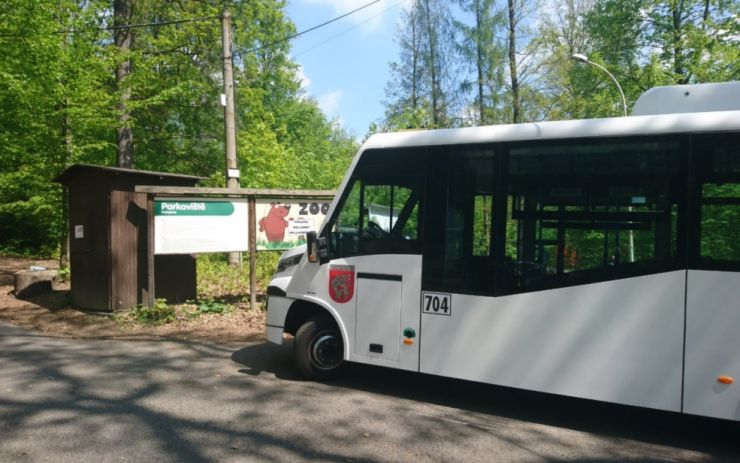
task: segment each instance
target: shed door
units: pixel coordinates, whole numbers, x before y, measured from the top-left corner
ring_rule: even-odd
[[[88,191],[81,192],[76,188],[70,188],[70,220],[69,228],[70,238],[70,263],[73,271],[72,284],[72,293],[74,304],[79,307],[87,309],[106,311],[110,310],[110,282],[108,240],[109,236],[107,226],[108,214],[107,197],[101,197]]]

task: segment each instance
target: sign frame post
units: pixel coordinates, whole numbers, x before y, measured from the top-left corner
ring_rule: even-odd
[[[257,311],[257,284],[256,280],[257,238],[257,228],[256,205],[258,199],[280,198],[303,199],[327,199],[331,201],[337,192],[329,190],[287,190],[265,189],[193,187],[171,187],[140,185],[136,185],[134,191],[147,194],[147,234],[148,238],[147,249],[147,293],[142,299],[149,307],[153,307],[155,302],[155,257],[154,250],[155,232],[154,228],[155,204],[155,197],[188,198],[196,197],[206,199],[247,198],[247,207],[248,241],[250,265],[249,291],[250,295],[250,311]]]
[[[154,307],[155,301],[155,282],[154,241],[154,196],[148,193],[147,198],[147,289],[147,296],[146,301],[149,308]]]
[[[256,261],[257,255],[256,234],[256,197],[253,195],[248,196],[248,221],[249,255],[249,267],[250,275],[249,279],[250,303],[250,311],[257,311],[256,292]]]

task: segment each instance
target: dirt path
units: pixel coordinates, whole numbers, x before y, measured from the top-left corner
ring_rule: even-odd
[[[13,274],[17,271],[27,269],[33,265],[54,269],[58,268],[58,262],[52,261],[0,256],[0,320],[50,336],[72,338],[127,339],[145,339],[168,338],[225,342],[235,342],[258,341],[264,339],[265,312],[254,312],[243,310],[235,310],[226,314],[204,314],[195,318],[182,316],[175,321],[162,326],[143,326],[115,319],[109,315],[89,314],[73,308],[68,284],[55,284],[52,293],[35,296],[25,300],[17,299],[13,293]]]

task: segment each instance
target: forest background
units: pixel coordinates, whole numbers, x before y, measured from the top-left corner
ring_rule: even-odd
[[[228,9],[233,17],[233,56],[236,96],[238,157],[243,187],[336,189],[360,142],[335,121],[329,120],[302,90],[297,64],[290,58],[290,39],[297,31],[285,14],[285,0],[180,0],[6,0],[0,3],[0,254],[57,255],[64,232],[62,189],[51,180],[70,164],[86,163],[207,176],[204,186],[224,186],[224,165],[220,14]],[[601,70],[572,62],[572,54],[581,53],[610,70],[621,84],[630,107],[642,91],[660,85],[729,81],[740,79],[740,3],[734,0],[407,0],[397,29],[398,57],[390,64],[384,112],[366,133],[412,128],[454,127],[622,115],[621,100],[615,86]]]

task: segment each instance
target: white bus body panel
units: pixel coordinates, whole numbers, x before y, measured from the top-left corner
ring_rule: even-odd
[[[740,420],[740,272],[699,271],[688,271],[685,386],[684,409],[685,413],[735,420]],[[722,384],[716,380],[721,376],[728,376],[735,379],[734,384]]]
[[[494,298],[452,294],[452,317],[422,314],[421,363],[422,372],[531,390],[673,411],[681,411],[682,358],[684,322],[684,294],[686,271],[681,271]]]
[[[392,361],[399,361],[399,356],[401,325],[401,308],[403,288],[402,281],[392,281],[362,278],[357,277],[357,298],[354,357],[368,357],[378,359],[386,359]],[[373,352],[370,348],[370,344],[383,346],[383,352]]]
[[[345,262],[349,265],[354,265],[358,276],[356,280],[355,332],[356,340],[349,359],[356,362],[418,371],[418,362],[419,350],[417,341],[410,345],[403,344],[402,330],[407,327],[418,333],[420,329],[419,307],[420,303],[422,258],[420,255],[373,255],[338,259],[337,263]],[[360,273],[384,275],[400,275],[403,281],[391,281],[360,278]],[[383,355],[371,352],[370,343],[383,345]]]
[[[654,115],[676,113],[689,113],[740,110],[740,82],[722,82],[699,84],[666,86],[654,87],[642,93],[635,103],[632,111],[632,115]]]
[[[345,359],[357,362],[417,371],[419,350],[417,341],[410,345],[403,344],[402,330],[409,327],[418,333],[420,321],[419,310],[420,302],[422,257],[418,255],[384,255],[380,254],[336,259],[327,264],[321,265],[304,262],[295,272],[286,292],[288,298],[306,300],[325,308],[335,319],[343,335]],[[332,300],[329,294],[329,270],[332,265],[353,266],[355,273],[355,284],[353,298],[345,303],[338,303]],[[357,277],[362,273],[400,277],[400,281]],[[383,345],[383,354],[371,352],[369,348],[370,343]],[[276,325],[284,324],[274,319]]]

